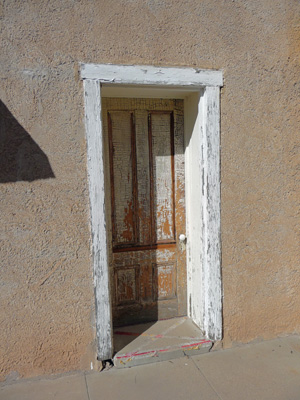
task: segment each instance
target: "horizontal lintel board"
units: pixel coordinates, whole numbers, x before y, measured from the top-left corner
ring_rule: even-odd
[[[165,86],[179,87],[182,86],[188,88],[210,86],[217,86],[219,87],[223,85],[223,76],[222,71],[212,70],[205,70],[194,68],[156,67],[152,66],[119,65],[104,64],[81,64],[81,79],[93,79],[98,80],[103,84],[115,84]]]

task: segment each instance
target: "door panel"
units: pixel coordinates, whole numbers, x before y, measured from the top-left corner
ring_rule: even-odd
[[[186,314],[186,283],[185,248],[175,241],[179,234],[185,232],[184,167],[183,144],[183,100],[121,99],[103,98],[103,123],[105,131],[107,155],[106,159],[107,183],[110,187],[110,213],[108,223],[111,234],[111,254],[110,258],[113,298],[113,319],[116,326],[173,317]]]
[[[150,190],[149,150],[148,127],[148,112],[145,110],[135,110],[136,143],[137,176],[138,188],[138,227],[140,244],[151,244],[151,231],[149,228],[151,225],[151,216],[150,211],[151,207]]]
[[[129,112],[117,111],[108,113],[109,138],[110,156],[110,170],[112,197],[112,223],[113,245],[116,246],[120,244],[134,244],[136,241],[135,212],[134,191],[135,166],[133,156],[132,145],[134,132],[133,119],[133,114]]]
[[[169,262],[165,264],[153,264],[153,285],[157,300],[163,300],[172,299],[176,298],[176,286],[177,281],[176,270],[176,263]]]
[[[153,203],[154,213],[155,241],[158,243],[165,241],[175,241],[174,183],[174,142],[173,119],[173,113],[153,113],[149,112],[149,140],[152,140],[150,154],[152,161],[152,175],[153,193],[154,199]]]

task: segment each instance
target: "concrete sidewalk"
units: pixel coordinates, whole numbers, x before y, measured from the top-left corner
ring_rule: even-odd
[[[77,373],[45,379],[26,380],[11,384],[2,384],[0,388],[0,400],[48,400],[53,399],[60,400],[115,400],[120,398],[134,400],[160,399],[167,400],[171,399],[224,400],[300,400],[300,336],[290,336],[284,338],[248,345],[227,350],[214,351],[209,353],[125,369],[113,369],[99,373]]]

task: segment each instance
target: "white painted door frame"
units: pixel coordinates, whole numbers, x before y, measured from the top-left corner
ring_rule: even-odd
[[[186,174],[187,252],[187,282],[188,304],[187,314],[203,331],[206,337],[213,340],[220,340],[222,336],[222,292],[221,269],[220,214],[220,155],[219,151],[220,119],[219,97],[223,79],[221,71],[203,70],[188,68],[176,68],[145,66],[133,66],[102,64],[81,64],[81,78],[84,82],[85,116],[91,222],[92,248],[96,310],[96,325],[98,360],[111,359],[113,354],[112,333],[112,324],[108,253],[108,236],[106,225],[103,149],[103,131],[101,111],[101,91],[107,96],[115,96],[116,87],[120,97],[179,97],[185,99],[185,152]]]

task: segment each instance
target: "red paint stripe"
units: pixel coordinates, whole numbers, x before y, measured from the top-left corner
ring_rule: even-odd
[[[139,352],[128,353],[123,356],[121,356],[115,357],[118,359],[127,358],[145,355],[150,354],[154,354],[159,352],[163,352],[175,350],[179,348],[182,348],[193,347],[201,345],[205,343],[211,343],[211,341],[207,340],[203,340],[203,341],[191,344],[181,346],[176,348],[177,347],[172,348],[160,349],[151,351],[143,352],[139,353]]]
[[[150,351],[146,352],[138,353],[136,352],[132,353],[128,353],[123,356],[119,356],[115,358],[119,359],[124,358],[128,358],[136,356],[147,355],[147,354],[156,353],[156,351]]]

